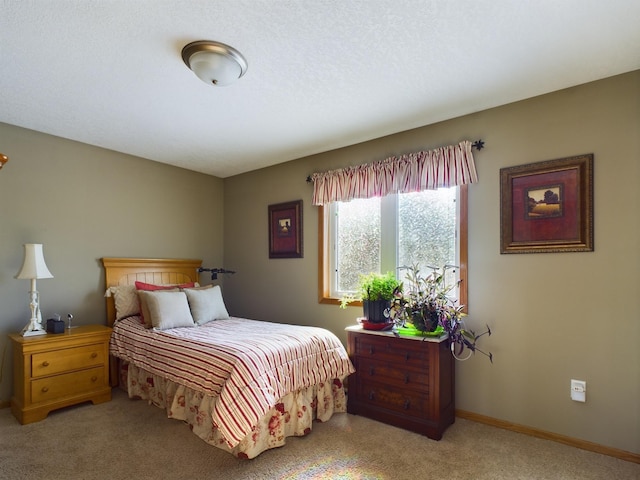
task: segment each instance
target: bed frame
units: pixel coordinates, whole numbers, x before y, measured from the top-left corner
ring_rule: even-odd
[[[162,284],[195,282],[199,281],[198,268],[202,265],[202,260],[190,259],[158,259],[136,258],[101,258],[105,271],[105,288],[121,285],[132,285],[137,281],[155,284]],[[110,327],[114,324],[116,317],[114,301],[113,297],[106,297],[107,322]]]

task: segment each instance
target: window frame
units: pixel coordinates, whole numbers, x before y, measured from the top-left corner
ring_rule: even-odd
[[[457,231],[459,247],[459,303],[464,306],[463,311],[467,314],[469,309],[468,286],[468,185],[460,185],[458,195],[457,210]],[[340,305],[341,299],[330,296],[330,266],[328,250],[329,246],[329,240],[326,234],[328,230],[328,220],[325,214],[325,207],[321,204],[318,209],[318,303],[323,304]],[[360,301],[350,302],[350,305],[362,305]]]

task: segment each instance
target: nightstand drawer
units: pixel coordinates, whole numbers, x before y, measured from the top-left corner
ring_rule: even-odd
[[[360,335],[355,338],[354,344],[355,348],[351,355],[358,357],[366,357],[386,362],[390,362],[407,367],[412,365],[416,368],[424,368],[428,360],[428,350],[430,347],[428,344],[422,345],[418,341],[370,335]]]
[[[408,390],[401,390],[384,385],[371,383],[373,384],[362,385],[359,389],[358,401],[365,405],[369,405],[401,413],[406,416],[421,418],[427,416],[428,412],[429,399],[427,395],[421,394]]]
[[[357,357],[354,359],[359,376],[363,382],[379,382],[391,386],[402,388],[409,388],[417,392],[428,393],[429,389],[429,376],[428,367],[415,369],[391,363],[377,361],[362,357]]]
[[[32,355],[32,377],[39,377],[95,366],[104,365],[106,361],[104,353],[104,343],[77,347],[41,353],[36,353]]]
[[[105,373],[106,369],[102,366],[97,368],[44,378],[32,381],[31,388],[31,401],[35,403],[55,400],[62,397],[71,396],[85,392],[90,392],[106,385]]]

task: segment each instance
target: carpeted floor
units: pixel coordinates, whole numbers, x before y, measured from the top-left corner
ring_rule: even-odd
[[[166,418],[164,411],[140,401],[129,400],[124,392],[116,389],[111,402],[99,405],[86,404],[53,412],[44,421],[22,426],[15,419],[8,408],[0,410],[0,479],[86,480],[175,479],[386,479],[390,480],[419,479],[512,480],[519,479],[640,480],[640,465],[556,443],[460,419],[446,431],[440,442],[365,418],[339,413],[326,423],[316,423],[310,436],[288,439],[286,446],[265,452],[253,460],[240,460],[207,444],[191,433],[187,424]]]

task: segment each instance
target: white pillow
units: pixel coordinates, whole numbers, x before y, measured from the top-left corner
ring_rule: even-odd
[[[116,320],[120,320],[132,316],[140,314],[140,307],[135,285],[123,285],[119,286],[113,286],[108,288],[104,296],[113,296],[116,313]]]
[[[143,298],[148,308],[152,326],[157,329],[163,330],[165,329],[183,327],[194,327],[194,321],[190,311],[188,301],[185,293],[180,291],[147,291],[139,290],[138,295]]]
[[[146,328],[152,328],[153,326],[151,321],[151,317],[147,303],[147,297],[143,296],[139,296],[140,310],[140,314],[142,321]],[[163,292],[161,293],[170,292],[178,292],[181,290],[178,288],[164,288],[156,290],[141,290],[137,288],[136,292],[145,291],[153,291],[156,293]]]
[[[220,286],[215,285],[213,288],[199,289],[183,289],[187,296],[189,305],[193,318],[199,326],[214,320],[224,319],[228,319],[229,315],[225,306],[222,296]]]

